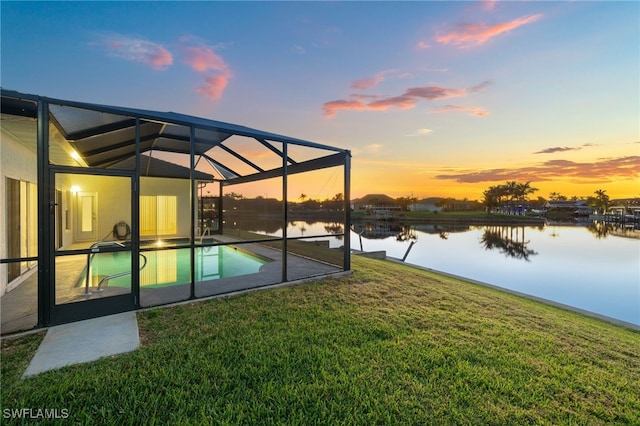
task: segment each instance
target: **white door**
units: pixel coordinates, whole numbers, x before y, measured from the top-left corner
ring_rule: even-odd
[[[76,221],[76,241],[97,241],[97,193],[89,192],[77,192]]]

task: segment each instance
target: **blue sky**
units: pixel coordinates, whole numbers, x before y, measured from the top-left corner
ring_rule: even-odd
[[[353,196],[379,191],[394,196],[446,196],[480,198],[484,189],[508,180],[531,181],[543,197],[554,191],[569,195],[589,195],[601,188],[613,197],[640,196],[640,20],[640,5],[636,2],[63,2],[1,2],[1,82],[3,88],[64,99],[186,113],[239,124],[347,148],[353,151]]]

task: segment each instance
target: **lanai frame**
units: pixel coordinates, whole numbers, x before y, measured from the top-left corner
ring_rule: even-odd
[[[220,181],[220,200],[222,200],[223,188],[238,184],[261,181],[266,179],[281,178],[282,202],[282,255],[281,283],[289,281],[287,265],[287,228],[289,217],[287,194],[289,175],[334,167],[343,167],[344,203],[343,212],[344,238],[342,271],[350,271],[350,170],[351,154],[348,150],[222,122],[180,114],[110,106],[63,100],[21,93],[2,89],[2,114],[26,116],[37,119],[37,175],[38,253],[37,257],[26,258],[0,259],[2,263],[20,262],[38,260],[38,328],[88,317],[103,315],[114,310],[112,305],[105,311],[95,310],[95,306],[87,306],[86,310],[52,318],[52,311],[55,307],[54,292],[55,280],[50,280],[52,265],[54,261],[52,219],[54,192],[53,171],[64,172],[67,168],[51,164],[49,156],[51,106],[83,110],[129,117],[133,120],[127,123],[112,123],[84,130],[86,135],[106,134],[124,126],[135,128],[135,138],[128,154],[135,156],[135,171],[123,174],[133,178],[133,188],[131,195],[131,214],[132,228],[139,229],[140,158],[142,153],[141,125],[147,123],[163,123],[189,129],[188,139],[183,137],[177,138],[174,147],[169,143],[163,150],[185,154],[185,141],[189,149],[191,189],[194,188],[195,158],[217,145],[256,171],[241,176],[213,158],[208,158],[223,175]],[[282,158],[280,167],[265,170],[223,144],[229,136],[240,136],[253,139]],[[192,258],[191,265],[190,299],[196,299],[193,254],[195,250],[197,213],[192,201],[191,213],[190,246]],[[289,156],[289,146],[299,146],[333,154],[320,156],[309,160],[297,162]],[[122,175],[117,171],[108,171],[89,167],[81,171],[112,176]],[[139,233],[131,241],[131,249],[134,254],[140,252],[140,237]],[[217,140],[201,140],[196,137],[197,132],[214,135],[223,135]],[[137,274],[132,274],[132,292],[139,295],[140,289]],[[139,270],[139,256],[132,256],[132,270]],[[140,308],[140,297],[135,297],[133,303],[133,309]],[[118,141],[113,144],[122,150],[126,145],[126,141]],[[272,142],[281,144],[282,150],[278,149]],[[192,189],[191,200],[198,195]],[[158,133],[157,138],[168,139]],[[121,310],[132,310],[130,305]],[[107,146],[104,155],[110,154]],[[223,210],[219,207],[220,216]],[[222,228],[221,215],[219,222]]]

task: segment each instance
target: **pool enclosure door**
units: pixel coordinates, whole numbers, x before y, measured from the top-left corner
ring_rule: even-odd
[[[49,217],[51,246],[49,250],[50,255],[51,311],[51,324],[57,324],[132,310],[136,307],[138,274],[133,272],[140,268],[140,261],[132,254],[138,252],[137,235],[132,225],[133,209],[137,207],[133,195],[135,191],[133,174],[126,171],[96,170],[85,171],[64,167],[51,167],[51,181]]]

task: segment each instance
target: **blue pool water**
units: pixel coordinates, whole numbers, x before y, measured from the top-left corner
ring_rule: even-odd
[[[269,261],[231,246],[215,246],[195,249],[195,278],[198,282],[249,274],[260,272],[259,268]],[[141,252],[140,267],[144,264],[146,257],[146,265],[140,270],[140,288],[151,288],[190,283],[190,248],[185,248]],[[131,270],[131,252],[114,252],[112,253],[98,253],[93,256],[91,263],[91,270],[92,282],[96,283],[102,278]],[[104,282],[103,286],[131,287],[131,274],[110,279]],[[80,283],[84,282],[85,271]]]

